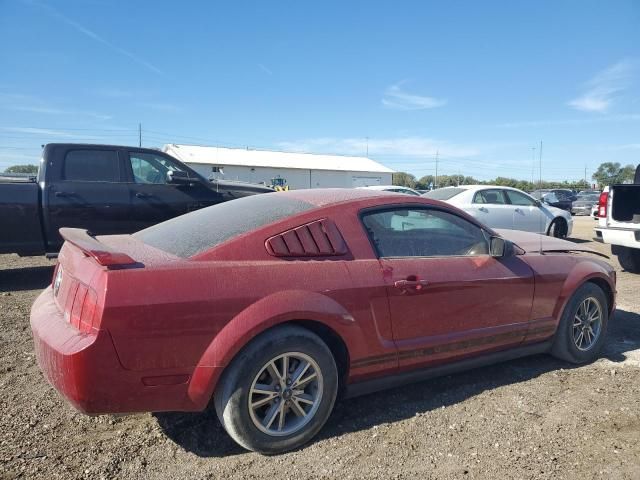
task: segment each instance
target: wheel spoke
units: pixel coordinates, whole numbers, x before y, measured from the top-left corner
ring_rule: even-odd
[[[312,396],[308,394],[300,394],[295,397],[297,401],[311,405],[313,405],[314,401]]]
[[[275,381],[279,383],[282,386],[284,386],[284,380],[279,371],[274,361],[271,361],[268,365],[267,369],[268,369],[269,373]]]
[[[289,375],[288,369],[289,371],[289,357],[288,355],[284,355],[282,359],[282,367],[283,365],[282,378],[285,383],[287,379]]]
[[[273,423],[280,410],[280,404],[274,402],[268,410],[261,424],[267,429],[269,429]]]
[[[284,401],[281,401],[279,405],[280,406],[279,410],[279,414],[278,431],[282,431],[283,427],[284,428],[286,416],[286,405]]]
[[[576,340],[576,344],[580,349],[582,346],[582,344],[584,336],[584,331],[581,330],[579,335],[577,339]]]
[[[582,323],[582,319],[577,313],[575,317],[574,316],[574,320],[573,327],[576,328],[574,327],[579,327]]]
[[[297,398],[293,398],[291,402],[291,408],[294,413],[299,417],[303,417],[307,415],[305,411],[300,405]]]
[[[313,371],[312,373],[303,379],[302,379],[297,383],[296,387],[299,388],[303,388],[307,385],[312,381],[317,378],[317,374]]]
[[[310,366],[310,363],[303,361],[302,360],[292,375],[292,388],[296,388],[302,376],[306,373]]]

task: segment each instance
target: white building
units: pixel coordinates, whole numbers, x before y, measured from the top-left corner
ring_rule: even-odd
[[[271,185],[273,178],[283,178],[290,189],[325,188],[336,187],[347,188],[376,185],[390,185],[392,181],[392,170],[366,157],[326,155],[215,147],[167,144],[162,150],[188,165],[206,178],[212,177],[221,179],[234,180]]]

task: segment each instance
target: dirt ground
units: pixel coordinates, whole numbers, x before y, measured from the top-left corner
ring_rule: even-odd
[[[210,479],[241,478],[339,478],[344,479],[377,478],[491,479],[518,478],[640,479],[640,276],[623,272],[615,259],[611,260],[618,270],[618,310],[610,324],[609,338],[601,361],[577,368],[545,356],[527,358],[346,401],[340,403],[317,439],[299,451],[272,457],[246,452],[230,441],[212,413],[87,417],[73,410],[44,380],[36,364],[28,321],[30,307],[38,292],[50,282],[53,264],[43,258],[23,258],[7,255],[0,258],[0,479],[21,478],[124,478],[131,479],[170,478]],[[594,221],[588,217],[576,218],[573,237],[579,242],[590,241]],[[610,253],[609,246],[594,244],[604,252]]]

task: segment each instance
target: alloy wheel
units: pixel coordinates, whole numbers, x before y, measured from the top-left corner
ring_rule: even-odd
[[[251,419],[256,427],[264,433],[274,436],[283,436],[292,434],[300,430],[311,421],[317,411],[322,399],[323,389],[323,379],[321,371],[316,361],[306,354],[299,352],[288,352],[272,359],[263,366],[252,382],[248,400],[248,408]]]
[[[572,330],[574,343],[578,350],[585,351],[590,350],[596,343],[601,333],[603,314],[602,307],[597,299],[593,297],[588,297],[582,301],[578,308],[574,317]]]

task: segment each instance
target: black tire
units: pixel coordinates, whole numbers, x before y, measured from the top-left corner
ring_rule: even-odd
[[[333,408],[338,390],[338,374],[336,364],[331,352],[325,343],[314,333],[300,327],[288,325],[271,329],[254,339],[242,350],[225,370],[214,394],[214,405],[219,419],[230,437],[245,449],[265,454],[275,454],[285,452],[302,446],[314,437],[326,422]],[[249,406],[251,386],[270,361],[282,355],[291,353],[302,354],[311,358],[319,368],[322,381],[322,391],[312,417],[299,429],[287,435],[275,436],[260,430],[254,422]],[[292,407],[285,416],[295,413]],[[285,397],[275,400],[279,403]]]
[[[555,218],[550,225],[547,232],[547,235],[557,238],[566,238],[568,231],[568,227],[567,223],[564,219],[560,218]]]
[[[616,249],[616,254],[619,262],[623,269],[628,272],[633,273],[640,273],[640,249],[636,249],[627,247],[618,246]]]
[[[558,358],[572,363],[579,364],[588,363],[596,359],[604,343],[607,331],[609,307],[607,297],[601,288],[593,283],[587,282],[576,290],[565,307],[555,335],[551,351],[552,355]],[[578,308],[588,299],[593,299],[598,303],[601,309],[601,321],[599,333],[592,346],[585,350],[578,348],[574,339],[574,320],[578,314]]]

